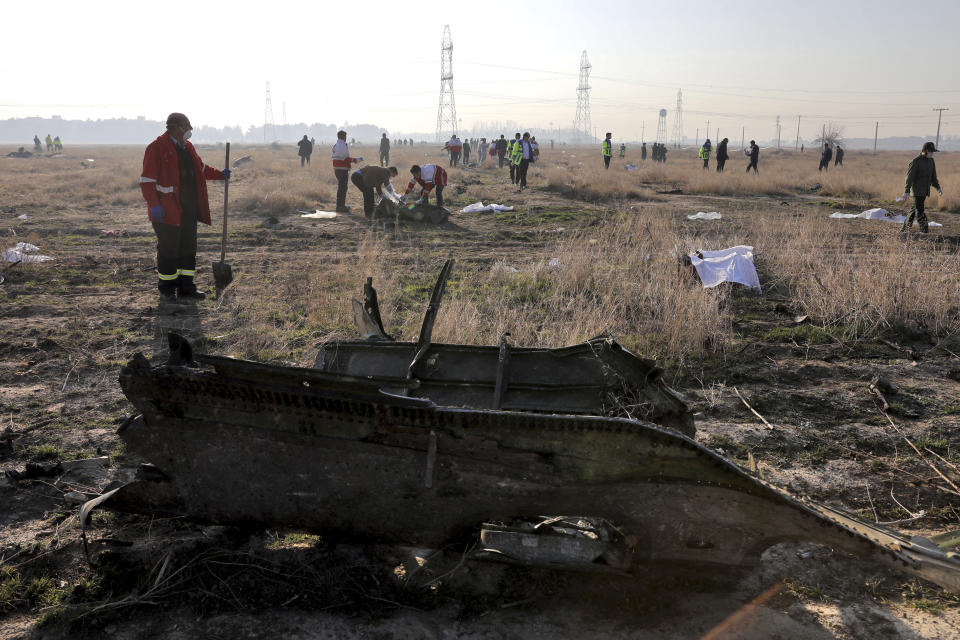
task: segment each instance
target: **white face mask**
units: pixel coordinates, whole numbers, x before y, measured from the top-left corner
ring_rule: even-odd
[[[192,130],[187,130],[183,135],[183,141],[186,141],[190,139],[192,134]]]

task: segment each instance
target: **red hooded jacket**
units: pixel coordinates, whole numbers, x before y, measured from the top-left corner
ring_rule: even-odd
[[[165,133],[147,146],[144,157],[142,173],[139,180],[142,193],[147,203],[149,216],[149,208],[158,204],[163,206],[165,213],[162,223],[178,227],[181,219],[179,162],[177,151],[169,134]],[[224,175],[221,171],[202,163],[192,144],[188,140],[185,147],[193,159],[198,201],[199,219],[206,224],[211,224],[206,180],[222,180]]]

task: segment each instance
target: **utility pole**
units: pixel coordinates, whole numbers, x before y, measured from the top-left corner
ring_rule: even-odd
[[[577,106],[575,118],[573,125],[577,138],[585,140],[590,136],[591,123],[590,108],[590,91],[589,78],[591,66],[588,60],[587,53],[584,49],[582,53],[579,74],[579,83],[577,89]]]
[[[641,140],[641,142],[643,142],[645,138],[645,121],[642,121]]]
[[[877,120],[875,128],[874,156],[877,152],[877,148],[878,132],[879,123]]]
[[[695,146],[698,148],[699,148],[699,128],[696,128]]]
[[[795,151],[799,151],[799,141],[800,125],[800,121],[801,117],[799,114],[798,117],[797,134],[795,146]]]
[[[776,116],[776,121],[777,143],[777,148],[779,151],[780,147],[780,133],[781,129],[780,124],[780,115]]]
[[[708,119],[707,123],[706,132],[706,136],[708,139],[709,135],[710,126],[710,122]]]
[[[452,53],[453,47],[449,25],[445,25],[441,45],[441,88],[438,107],[438,113],[436,129],[436,141],[441,142],[447,138],[447,133],[455,133],[457,128],[458,120],[456,113],[453,83]]]
[[[933,111],[938,111],[938,125],[937,130],[936,141],[935,145],[938,150],[939,148],[939,141],[941,124],[942,112],[950,109],[948,108],[934,108]]]
[[[822,129],[821,146],[825,143],[826,143],[825,134],[825,124],[824,124]]]
[[[744,136],[745,129],[746,128],[742,127],[741,146],[741,150],[745,148],[745,134]]]

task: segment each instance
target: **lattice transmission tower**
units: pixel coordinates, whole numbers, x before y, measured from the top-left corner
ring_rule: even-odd
[[[445,24],[441,50],[441,84],[436,131],[436,141],[440,142],[448,138],[457,131],[457,121],[453,84],[452,56],[453,46],[449,26]]]
[[[678,89],[676,109],[675,114],[671,139],[672,141],[672,145],[675,149],[679,149],[683,141],[683,126],[682,103],[682,90]]]
[[[588,60],[587,52],[584,50],[581,57],[579,78],[579,82],[577,90],[577,108],[573,127],[576,132],[580,142],[584,142],[588,140],[592,139],[591,128],[590,101],[590,94],[589,77],[591,66]]]
[[[265,113],[263,131],[264,129],[264,143],[268,143],[268,128],[271,136],[270,141],[272,142],[276,140],[276,132],[273,118],[270,82],[266,81]]]
[[[656,142],[664,146],[666,142],[666,126],[667,110],[662,108],[659,112],[659,116],[656,137]]]

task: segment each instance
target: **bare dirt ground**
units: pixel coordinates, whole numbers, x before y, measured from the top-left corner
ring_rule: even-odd
[[[5,248],[30,241],[56,261],[7,267],[0,298],[0,471],[23,470],[25,463],[109,456],[109,466],[19,482],[0,479],[0,637],[219,638],[533,638],[590,636],[609,638],[960,638],[960,596],[851,556],[806,544],[777,546],[756,569],[725,575],[646,575],[635,577],[563,573],[462,561],[462,544],[437,552],[361,546],[287,530],[226,532],[189,523],[105,513],[95,514],[90,538],[207,537],[179,567],[192,578],[173,589],[150,591],[166,584],[152,565],[141,575],[109,575],[87,563],[70,491],[93,495],[141,462],[126,454],[115,431],[131,408],[117,385],[118,370],[137,351],[161,357],[167,330],[183,331],[211,352],[310,366],[321,340],[353,334],[345,310],[361,290],[371,244],[387,246],[407,288],[391,293],[391,324],[407,335],[417,325],[438,261],[452,255],[467,270],[554,257],[561,239],[655,211],[676,220],[694,249],[750,243],[755,221],[823,217],[823,224],[850,224],[849,250],[868,254],[897,231],[893,224],[827,220],[838,200],[814,194],[657,194],[675,186],[648,175],[631,195],[578,199],[549,186],[538,168],[531,171],[531,189],[518,195],[502,170],[454,170],[446,196],[450,210],[480,200],[517,206],[513,214],[455,214],[445,225],[372,225],[362,217],[358,191],[350,185],[352,213],[329,220],[301,219],[296,207],[332,209],[332,175],[322,148],[302,173],[292,153],[251,149],[254,160],[231,184],[231,229],[228,256],[237,279],[223,298],[191,306],[159,306],[155,289],[154,244],[136,181],[142,148],[86,148],[56,158],[0,159],[0,228]],[[897,427],[956,481],[960,454],[960,341],[954,332],[899,325],[861,339],[847,339],[810,320],[797,324],[797,307],[782,283],[770,282],[761,267],[762,296],[733,288],[723,304],[731,316],[730,343],[721,353],[666,364],[668,378],[696,409],[698,440],[743,464],[751,453],[766,480],[917,536],[960,529],[960,498],[932,487],[938,481],[889,422],[868,385],[878,375],[898,386],[887,412]],[[198,283],[212,289],[211,261],[218,258],[222,189],[211,183],[214,228],[200,228]],[[315,193],[253,204],[264,183],[251,179],[257,165],[282,164],[275,191],[316,181]],[[927,237],[903,239],[956,258],[960,223],[953,213],[933,213],[944,226]],[[285,308],[263,315],[275,298],[304,299],[304,314],[323,317],[307,328]],[[405,165],[424,159],[420,149],[395,152],[403,183]],[[722,210],[722,222],[687,222],[687,213]],[[199,152],[211,165],[222,151],[210,147]],[[869,205],[853,196],[839,205]],[[741,395],[771,426],[750,412]]]

